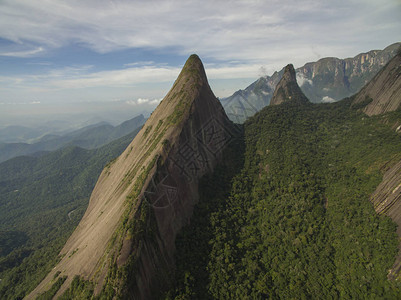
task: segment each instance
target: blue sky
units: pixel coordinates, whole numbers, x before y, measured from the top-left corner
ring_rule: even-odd
[[[401,0],[295,1],[291,0],[243,1],[162,1],[50,0],[0,0],[0,117],[12,116],[24,111],[24,115],[51,111],[45,105],[62,109],[75,103],[85,110],[85,103],[106,103],[109,110],[111,103],[123,103],[135,112],[152,110],[169,90],[188,56],[196,52],[203,60],[211,86],[218,97],[230,96],[234,91],[245,87],[262,75],[269,75],[291,62],[297,67],[326,56],[349,57],[374,49],[382,49],[395,42],[401,41]]]

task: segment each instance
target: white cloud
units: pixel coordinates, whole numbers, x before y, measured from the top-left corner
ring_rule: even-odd
[[[336,100],[328,96],[324,96],[321,101],[323,102],[321,103],[332,103],[336,101]]]
[[[22,58],[31,57],[43,52],[44,51],[43,47],[37,47],[37,48],[29,50],[21,51],[2,52],[0,52],[0,56],[18,57]]]
[[[370,50],[374,44],[384,46],[401,39],[399,29],[401,25],[400,15],[401,5],[398,0],[390,0],[386,2],[358,0],[348,1],[321,1],[305,0],[301,2],[293,0],[245,1],[234,1],[210,0],[200,2],[183,0],[123,1],[90,0],[86,1],[36,0],[3,0],[0,5],[0,37],[12,41],[23,46],[28,43],[40,46],[35,50],[19,52],[19,55],[33,55],[35,51],[55,48],[74,43],[85,45],[96,52],[103,53],[129,48],[169,49],[177,54],[185,55],[195,52],[203,56],[221,60],[239,60],[243,62],[278,64],[280,68],[290,61],[298,66],[309,60],[315,60],[320,56],[352,56],[363,50]],[[17,55],[18,51],[7,54]]]
[[[206,72],[210,80],[228,79],[219,83],[223,90],[222,82],[241,82],[237,79],[256,78],[260,75],[271,74],[292,62],[296,68],[324,56],[349,57],[374,48],[381,49],[393,42],[401,41],[401,3],[397,0],[380,1],[366,0],[342,0],[336,1],[294,0],[238,1],[210,0],[198,1],[176,0],[152,0],[148,1],[106,0],[0,0],[0,56],[9,56],[15,59],[21,58],[26,63],[43,64],[42,71],[18,72],[3,70],[0,77],[0,98],[22,101],[37,96],[43,103],[52,99],[103,99],[117,97],[124,99],[140,96],[151,99],[163,96],[178,75],[182,66],[177,63],[179,57],[197,53],[206,64]],[[101,53],[116,52],[123,49],[139,48],[138,53],[155,53],[167,58],[155,59],[148,55],[118,61],[119,66],[107,61],[107,70],[103,70],[93,59],[88,66],[71,66],[67,68],[56,68],[60,53],[58,49],[65,47],[73,48],[77,45]],[[53,63],[48,65],[35,61],[28,61],[33,56]],[[64,56],[62,64],[68,64],[73,58]],[[155,63],[151,60],[163,60],[169,64]],[[247,85],[235,87],[231,84],[230,92]],[[103,94],[95,94],[100,89]]]
[[[153,61],[137,61],[139,62],[128,63],[124,64],[124,67],[135,67],[140,66],[153,65],[156,63]]]
[[[144,66],[145,67],[128,68],[120,70],[102,71],[98,72],[75,74],[74,77],[69,78],[61,77],[60,79],[52,77],[55,80],[49,80],[48,83],[50,87],[62,89],[72,89],[94,87],[108,87],[129,86],[140,83],[151,83],[171,81],[177,77],[180,71],[180,68],[170,67]]]
[[[302,86],[306,83],[310,84],[308,85],[313,85],[313,81],[305,77],[305,75],[299,72],[296,73],[296,78],[297,82],[300,87]]]
[[[58,69],[54,69],[42,74],[34,74],[22,76],[0,76],[0,85],[9,86],[11,85],[18,88],[26,88],[38,90],[44,90],[81,89],[97,87],[128,87],[145,83],[162,83],[160,82],[172,83],[177,77],[181,71],[181,67],[173,67],[154,65],[150,65],[105,71],[92,71],[93,66],[88,65],[86,66],[76,66]],[[257,78],[260,65],[222,65],[205,69],[209,79]]]
[[[153,100],[146,98],[139,98],[135,100],[129,100],[125,101],[126,104],[135,106],[140,105],[146,105],[155,106],[160,103],[160,101],[163,99],[151,99]]]

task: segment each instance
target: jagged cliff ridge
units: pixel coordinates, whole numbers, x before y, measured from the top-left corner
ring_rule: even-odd
[[[401,46],[401,43],[396,43],[387,47],[383,50],[373,50],[366,53],[362,53],[352,58],[341,59],[332,57],[323,58],[315,62],[308,63],[301,67],[296,69],[297,80],[301,89],[309,100],[314,103],[336,101],[352,95],[359,91],[365,84],[369,82],[382,67],[397,53],[397,49]],[[276,86],[280,80],[284,72],[284,67],[281,71],[277,72],[270,76],[263,76],[243,90],[239,90],[229,97],[221,100],[222,103],[230,119],[237,123],[241,123],[261,109],[269,104]]]
[[[365,101],[371,101],[363,110],[368,116],[376,115],[396,110],[401,106],[401,48],[399,52],[367,85],[356,95],[353,104],[361,103]]]
[[[48,290],[57,278],[67,278],[55,296],[59,296],[69,288],[75,274],[86,280],[87,289],[97,295],[102,293],[110,297],[115,295],[138,299],[146,299],[169,283],[170,275],[168,271],[173,265],[174,242],[176,234],[184,224],[188,223],[194,206],[198,199],[198,181],[205,173],[210,172],[221,158],[222,151],[235,135],[236,129],[226,116],[221,105],[209,87],[202,63],[196,55],[191,55],[170,91],[152,114],[136,137],[120,157],[104,169],[92,194],[88,208],[83,218],[61,252],[62,259],[43,281],[27,298],[32,298],[42,292]],[[71,294],[80,292],[69,289]]]
[[[285,67],[284,73],[274,92],[273,96],[271,100],[270,105],[278,105],[282,103],[290,101],[296,103],[308,103],[309,101],[299,87],[297,83],[295,72],[293,65],[291,63]]]

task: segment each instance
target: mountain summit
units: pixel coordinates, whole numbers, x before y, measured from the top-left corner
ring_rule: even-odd
[[[337,101],[355,94],[366,84],[396,55],[401,43],[396,43],[387,47],[383,50],[374,50],[356,55],[355,57],[342,59],[333,57],[322,58],[315,62],[310,62],[296,69],[297,80],[301,89],[309,100],[313,103],[330,102]],[[237,123],[241,123],[269,104],[273,95],[275,89],[284,72],[284,68],[270,76],[265,76],[261,77],[243,90],[239,90],[229,97],[220,99],[230,119]]]
[[[91,196],[88,208],[80,223],[60,253],[61,260],[42,282],[27,298],[33,298],[57,284],[61,285],[55,297],[64,294],[71,298],[83,296],[83,293],[104,296],[109,299],[126,295],[136,299],[147,299],[155,297],[155,292],[163,291],[171,282],[171,271],[174,267],[175,237],[182,227],[190,221],[195,203],[199,200],[198,189],[199,179],[205,174],[211,172],[222,157],[222,152],[225,147],[236,135],[236,129],[225,113],[221,104],[210,89],[202,63],[197,55],[190,55],[174,85],[149,118],[141,130],[121,156],[107,166],[100,176]]]
[[[305,103],[309,102],[305,95],[299,87],[297,83],[296,76],[294,68],[292,64],[288,64],[285,68],[284,73],[275,90],[273,96],[271,100],[270,105],[277,105],[282,103],[291,101],[292,102]]]

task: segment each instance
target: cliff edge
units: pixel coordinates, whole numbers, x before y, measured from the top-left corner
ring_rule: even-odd
[[[99,178],[91,197],[86,213],[60,253],[61,260],[42,282],[26,299],[31,299],[51,288],[58,278],[65,280],[55,296],[56,298],[67,291],[72,296],[79,292],[71,284],[74,278],[79,279],[87,292],[108,297],[126,297],[136,299],[147,299],[152,298],[169,285],[174,266],[175,237],[182,227],[189,222],[194,206],[198,200],[198,182],[203,175],[213,171],[214,167],[222,158],[222,150],[236,136],[236,127],[228,119],[220,103],[210,89],[202,63],[198,56],[191,55],[171,89],[152,114],[136,137],[124,152],[113,162],[106,166]]]

